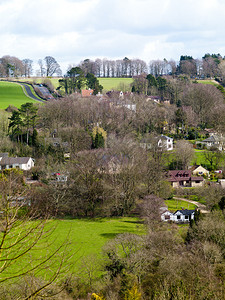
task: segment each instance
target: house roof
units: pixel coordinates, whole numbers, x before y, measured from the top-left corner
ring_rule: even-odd
[[[91,89],[87,89],[89,90],[81,90],[81,93],[82,97],[91,97],[89,96],[93,95],[93,90]]]
[[[0,153],[0,158],[7,157],[8,157],[8,153],[6,152],[4,153]]]
[[[167,176],[169,177],[168,180],[170,182],[190,181],[202,181],[204,180],[203,177],[200,176],[196,177],[192,177],[191,170],[170,170],[169,172],[168,170]]]
[[[193,215],[191,214],[195,213],[195,210],[181,209],[183,210],[176,210],[178,211],[174,212],[174,216],[177,212],[179,212],[186,216]]]
[[[169,139],[173,140],[173,138],[163,135],[162,135],[158,137],[158,139],[171,140]]]
[[[3,157],[1,161],[0,160],[0,165],[7,165],[20,164],[24,164],[28,163],[28,162],[30,158],[31,157]]]

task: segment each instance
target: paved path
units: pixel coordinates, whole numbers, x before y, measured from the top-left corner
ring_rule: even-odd
[[[185,199],[187,198],[173,197],[173,199],[185,201],[189,203],[191,203],[195,205],[199,208],[202,213],[208,213],[210,212],[206,209],[206,205],[203,204],[196,201]]]

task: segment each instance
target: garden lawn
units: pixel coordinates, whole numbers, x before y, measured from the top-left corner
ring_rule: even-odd
[[[207,165],[207,160],[206,162],[204,154],[205,150],[199,150],[195,149],[194,157],[191,164],[194,165],[194,164],[199,165]]]
[[[194,204],[186,202],[186,201],[179,200],[173,199],[169,200],[166,200],[165,202],[168,207],[168,210],[172,212],[177,210],[181,210],[182,208],[192,210],[193,210],[197,207]]]
[[[22,104],[29,102],[36,103],[38,103],[38,101],[33,100],[25,95],[21,86],[18,84],[10,82],[6,82],[0,81],[0,109],[5,109],[10,105],[12,105],[19,108]]]

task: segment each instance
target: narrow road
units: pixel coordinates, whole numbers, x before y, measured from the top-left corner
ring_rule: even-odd
[[[16,82],[20,85],[21,85],[26,96],[27,96],[33,99],[34,100],[45,103],[47,101],[42,100],[34,95],[33,94],[31,90],[29,85],[22,83],[20,83]],[[25,87],[25,91],[24,89]]]
[[[187,198],[173,197],[173,199],[185,201],[192,204],[196,205],[200,210],[202,213],[208,213],[210,212],[206,209],[206,205],[203,204],[196,201],[185,199]]]

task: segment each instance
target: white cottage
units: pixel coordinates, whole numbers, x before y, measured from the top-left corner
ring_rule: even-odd
[[[161,214],[161,220],[166,222],[170,221],[178,223],[184,223],[189,222],[194,219],[195,210],[181,209],[183,210],[177,210],[176,212],[172,213],[168,211],[168,210]]]
[[[30,170],[33,166],[34,168],[34,160],[30,157],[1,157],[0,160],[0,170],[15,168],[21,169],[24,170]]]

